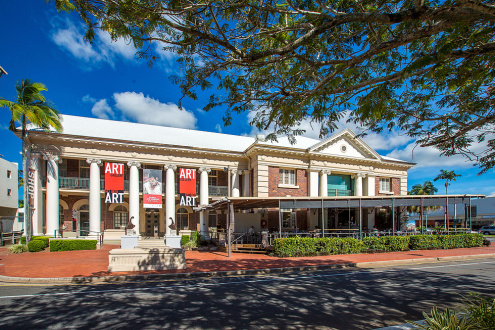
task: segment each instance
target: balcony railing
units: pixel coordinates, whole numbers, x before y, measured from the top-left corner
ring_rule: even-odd
[[[71,177],[59,177],[59,188],[63,189],[80,190],[89,190],[89,178]],[[124,179],[124,191],[129,191],[129,181]],[[100,189],[104,191],[104,179],[100,179]],[[139,183],[139,191],[142,192],[142,180]],[[46,183],[43,179],[43,186],[46,187]]]
[[[209,187],[208,185],[208,190],[209,196],[227,196],[228,194],[228,187],[226,186],[214,186],[210,185]]]
[[[353,191],[351,190],[332,189],[328,189],[328,196],[353,196]]]

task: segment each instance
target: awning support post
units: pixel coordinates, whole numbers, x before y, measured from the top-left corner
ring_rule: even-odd
[[[321,201],[321,223],[322,237],[325,237],[325,233],[324,216],[324,209],[323,198]]]
[[[395,236],[395,212],[394,201],[395,201],[392,197],[392,228],[393,236]]]
[[[362,236],[362,212],[361,201],[361,197],[359,200],[359,237],[361,241],[363,237]]]
[[[281,204],[279,199],[279,209],[278,207],[279,213],[279,237],[282,238],[282,230],[281,232],[282,224],[281,209]]]

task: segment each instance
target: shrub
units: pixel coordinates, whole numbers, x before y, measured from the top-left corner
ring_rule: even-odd
[[[196,242],[192,241],[188,241],[187,243],[182,246],[186,249],[192,250],[191,249],[197,248],[197,246]]]
[[[431,317],[427,315],[427,313],[423,312],[425,319],[425,324],[421,324],[414,322],[409,322],[417,328],[414,329],[435,330],[453,329],[462,330],[473,329],[473,321],[465,316],[457,314],[456,311],[452,311],[448,308],[443,312],[439,312],[436,306],[434,306],[431,311]]]
[[[27,252],[29,251],[28,247],[24,244],[14,244],[9,247],[8,250],[13,253],[22,253]]]
[[[43,244],[43,248],[47,248],[49,245],[49,239],[50,241],[49,237],[41,236],[33,236],[32,238],[33,242],[35,240],[41,241]]]
[[[479,295],[480,294],[470,293],[470,298],[465,298],[463,302],[465,306],[464,310],[468,317],[473,320],[479,329],[495,329],[495,298],[490,298]]]
[[[182,235],[181,240],[181,246],[183,246],[187,244],[190,240],[190,236],[188,235]]]
[[[190,240],[196,243],[197,243],[199,234],[197,233],[199,232],[195,231],[191,233]]]
[[[409,244],[410,240],[409,236],[384,236],[380,237],[369,237],[363,238],[363,243],[367,252],[382,252],[401,251],[405,251],[409,250]]]
[[[274,255],[280,257],[293,257],[310,256],[336,254],[341,254],[362,253],[364,246],[362,242],[353,238],[312,238],[295,236],[289,238],[275,239],[272,246],[273,252]]]
[[[20,244],[24,244],[25,246],[26,242],[26,236],[22,236],[20,239]]]
[[[410,239],[409,248],[412,250],[423,250],[436,249],[440,248],[440,244],[438,240],[438,236],[434,235],[414,235],[416,236],[411,236]]]
[[[50,252],[61,251],[87,250],[96,250],[97,240],[75,239],[52,239],[50,242]]]
[[[44,248],[44,242],[40,240],[31,240],[28,244],[27,246],[29,250],[29,252],[38,252],[43,250]]]

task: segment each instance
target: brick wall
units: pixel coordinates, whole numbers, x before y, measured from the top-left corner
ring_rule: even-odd
[[[301,197],[308,196],[308,182],[307,171],[303,169],[296,169],[296,185],[300,187],[296,188],[282,188],[278,187],[279,183],[279,167],[269,167],[269,197],[281,197],[290,195],[291,196]]]
[[[391,184],[391,190],[393,193],[393,195],[400,195],[400,179],[398,178],[390,178]],[[380,177],[376,177],[375,180],[375,194],[376,196],[380,196],[387,195],[379,192],[380,184]]]
[[[67,230],[73,230],[72,223],[72,210],[75,203],[80,200],[84,199],[88,199],[88,197],[82,196],[69,196],[59,198],[63,200],[68,204],[68,210],[64,210],[64,224],[67,228]],[[104,199],[102,197],[101,202],[101,227],[100,225],[101,231],[108,229],[113,229],[114,224],[113,223],[113,212],[108,210],[111,204],[104,203]],[[128,198],[124,200],[128,203]]]

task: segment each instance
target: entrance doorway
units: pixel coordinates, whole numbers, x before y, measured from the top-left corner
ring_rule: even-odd
[[[159,211],[157,210],[147,210],[145,214],[145,236],[152,237],[154,237],[156,232],[156,237],[160,231],[159,225]],[[156,230],[155,229],[156,226]]]

